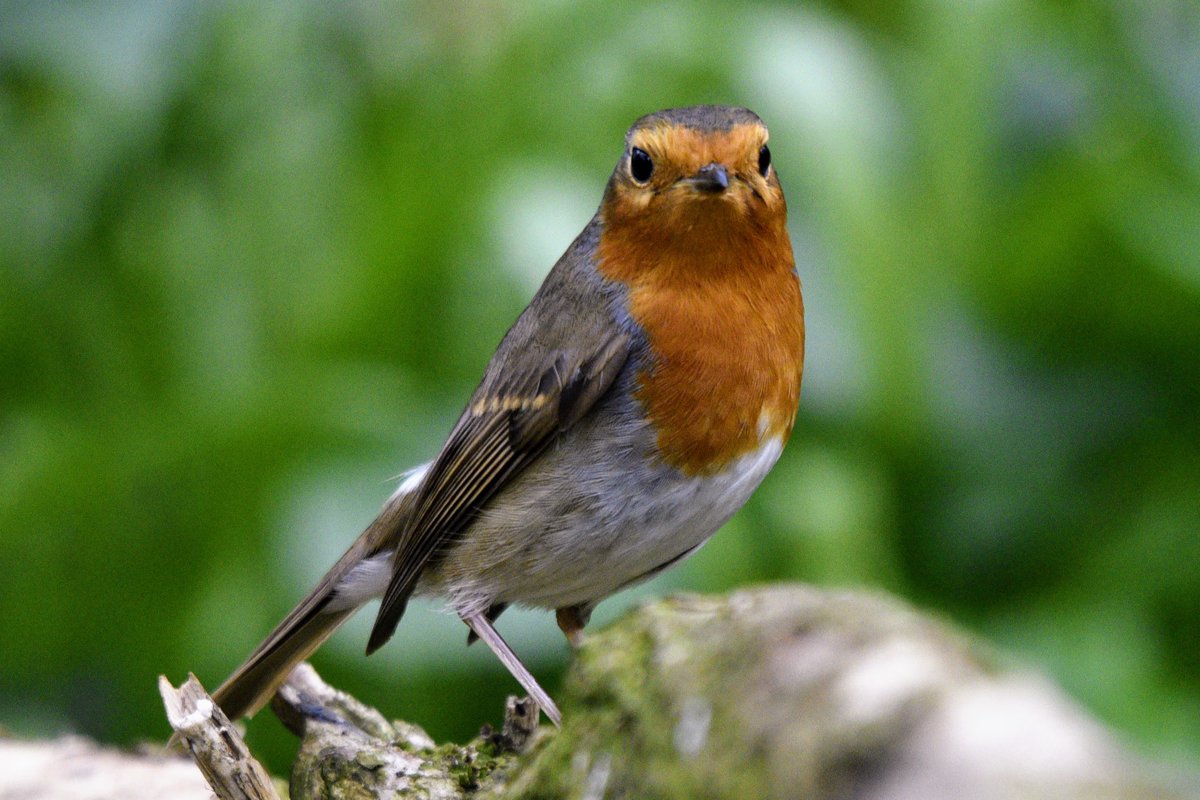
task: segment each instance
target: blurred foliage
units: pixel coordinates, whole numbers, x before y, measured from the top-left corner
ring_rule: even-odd
[[[748,104],[770,124],[808,304],[809,356],[798,435],[752,503],[690,563],[641,591],[716,590],[767,579],[881,587],[940,611],[1042,668],[1149,753],[1200,757],[1200,7],[1189,0],[1065,2],[738,4],[553,3],[541,2],[362,4],[145,3],[0,5],[0,722],[21,732],[75,729],[117,742],[165,735],[153,678],[193,670],[214,687],[369,520],[400,471],[432,456],[503,332],[596,205],[628,123],[648,110],[703,101]],[[425,606],[413,611],[388,649],[364,660],[366,616],[337,637],[315,661],[329,679],[444,736],[466,737],[514,686],[482,648],[463,649],[463,626]],[[542,675],[553,677],[569,658],[549,615],[514,613],[501,626]],[[265,713],[252,726],[279,760],[289,745]],[[637,594],[601,606],[600,623]]]

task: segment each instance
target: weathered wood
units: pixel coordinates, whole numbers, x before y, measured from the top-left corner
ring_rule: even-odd
[[[303,740],[291,777],[292,800],[340,797],[384,798],[417,796],[429,800],[459,800],[502,789],[507,771],[516,763],[517,755],[538,737],[538,706],[531,701],[509,698],[502,730],[497,733],[486,727],[477,739],[465,745],[448,744],[437,746],[423,729],[410,723],[388,723],[377,711],[323,683],[310,665],[302,664],[294,670],[272,702],[272,710]]]
[[[179,689],[175,689],[163,675],[159,679],[159,688],[170,725],[185,744],[193,759],[219,800],[281,800],[269,774],[250,753],[241,735],[208,694],[194,675],[190,675]]]

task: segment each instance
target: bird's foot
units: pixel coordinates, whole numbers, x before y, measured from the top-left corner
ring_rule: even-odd
[[[556,612],[556,622],[573,648],[577,649],[582,646],[584,639],[583,630],[591,616],[591,608],[581,605],[558,608]]]

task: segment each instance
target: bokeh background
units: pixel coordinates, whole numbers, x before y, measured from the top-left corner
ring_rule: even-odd
[[[764,116],[791,205],[791,229],[808,301],[809,357],[798,432],[773,475],[745,510],[684,568],[600,607],[600,624],[642,596],[786,580],[886,589],[979,633],[1018,661],[1045,671],[1140,751],[1165,759],[1200,760],[1200,8],[1194,2],[959,0],[647,4],[535,2],[348,4],[158,3],[0,4],[0,724],[23,735],[75,730],[120,743],[166,735],[154,677],[194,671],[214,687],[368,522],[403,470],[432,456],[500,338],[553,262],[592,214],[629,122],[654,108],[700,102],[744,103]],[[383,652],[362,658],[370,614],[362,615],[315,658],[326,678],[442,737],[469,738],[515,687],[483,648],[464,649],[464,626],[419,603]],[[550,614],[508,613],[500,627],[552,688],[570,658]],[[250,731],[278,768],[292,745],[268,713]]]

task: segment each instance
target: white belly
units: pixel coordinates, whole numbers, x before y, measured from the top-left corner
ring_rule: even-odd
[[[461,614],[481,612],[497,602],[549,608],[592,604],[655,573],[657,569],[686,556],[703,544],[743,505],[776,462],[782,450],[782,441],[773,437],[716,476],[683,476],[671,467],[627,463],[610,469],[580,470],[563,456],[561,469],[555,469],[555,454],[549,454],[550,467],[519,480],[475,521],[445,558],[426,572],[418,586],[418,594],[445,598],[449,606]],[[390,551],[361,563],[339,584],[337,608],[356,606],[385,592],[392,570]],[[397,496],[416,488],[428,465],[415,470],[396,492]]]
[[[715,476],[689,478],[668,467],[594,474],[583,480],[574,497],[552,496],[553,489],[524,494],[519,501],[486,510],[424,588],[428,593],[446,596],[456,612],[481,611],[498,602],[549,608],[590,604],[653,574],[657,569],[697,549],[746,502],[781,454],[782,442],[774,437]]]

